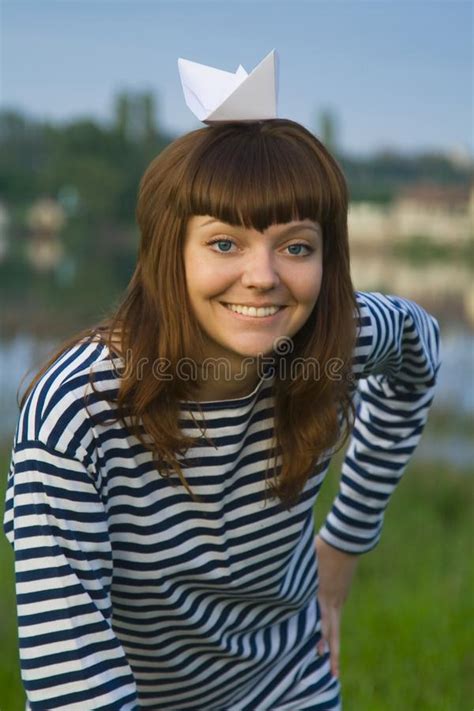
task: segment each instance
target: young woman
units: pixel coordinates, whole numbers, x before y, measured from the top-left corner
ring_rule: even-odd
[[[439,362],[437,322],[416,304],[400,297],[354,291],[350,279],[347,225],[348,193],[339,165],[316,138],[295,121],[278,119],[202,127],[174,141],[149,165],[140,185],[137,214],[141,237],[137,267],[124,298],[110,318],[67,342],[34,379],[23,399],[14,443],[4,529],[15,550],[21,666],[31,709],[138,709],[212,711],[317,711],[342,708],[338,671],[340,615],[359,556],[378,544],[386,505],[420,438],[432,399]],[[351,433],[338,495],[316,538],[312,512],[332,455]]]

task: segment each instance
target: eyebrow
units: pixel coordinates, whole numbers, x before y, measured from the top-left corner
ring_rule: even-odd
[[[298,231],[307,230],[313,230],[319,237],[321,234],[320,228],[313,225],[305,224],[300,224],[291,226],[281,231],[277,236],[279,238]],[[213,223],[221,224],[226,225],[227,223],[220,222],[219,220],[213,218],[200,225],[200,228],[203,228]],[[244,229],[239,226],[228,225],[234,229]]]

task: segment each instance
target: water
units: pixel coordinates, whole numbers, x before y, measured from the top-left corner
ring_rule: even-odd
[[[436,395],[436,401],[443,409],[452,410],[461,415],[474,415],[474,334],[462,329],[458,329],[442,335],[441,359],[442,363],[439,375],[439,383]]]
[[[0,440],[11,436],[15,429],[19,411],[17,404],[17,391],[21,384],[20,394],[24,391],[37,369],[54,347],[55,343],[49,340],[41,340],[22,334],[11,340],[0,342]],[[33,369],[30,374],[26,375],[30,368]]]

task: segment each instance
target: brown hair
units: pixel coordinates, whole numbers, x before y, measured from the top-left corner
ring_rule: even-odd
[[[347,223],[348,189],[341,169],[322,143],[301,125],[290,120],[276,119],[249,123],[227,123],[195,130],[173,141],[149,165],[140,183],[136,216],[141,235],[138,259],[134,274],[119,305],[109,317],[65,342],[34,378],[22,398],[21,407],[32,388],[55,359],[85,336],[98,337],[113,351],[113,334],[120,333],[120,351],[130,359],[117,396],[117,419],[127,417],[130,429],[148,449],[153,451],[161,476],[171,476],[174,472],[194,499],[183,472],[184,454],[197,440],[183,435],[178,422],[180,400],[191,400],[196,384],[183,378],[161,379],[153,377],[152,364],[162,357],[172,364],[192,355],[200,359],[203,352],[202,334],[188,301],[182,251],[188,219],[195,215],[209,215],[228,223],[262,231],[272,224],[307,219],[320,223],[323,236],[323,276],[319,298],[307,322],[294,337],[290,360],[312,358],[319,364],[338,363],[337,375],[322,367],[318,378],[308,379],[300,368],[295,378],[275,378],[273,389],[275,410],[274,439],[267,466],[267,487],[288,507],[294,504],[318,462],[330,448],[343,445],[349,435],[353,410],[349,389],[352,356],[355,341],[357,305],[350,275]],[[152,440],[146,442],[139,423]],[[138,378],[136,364],[145,364]],[[281,453],[281,468],[278,473],[277,460]]]

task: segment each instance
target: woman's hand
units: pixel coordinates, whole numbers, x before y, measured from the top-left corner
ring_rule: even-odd
[[[328,544],[317,535],[315,541],[319,570],[319,582],[318,599],[321,612],[322,638],[318,644],[317,648],[319,655],[325,652],[325,642],[329,646],[331,666],[331,671],[334,676],[339,677],[340,638],[340,624],[342,607],[349,593],[351,582],[357,566],[359,556],[345,553]]]

